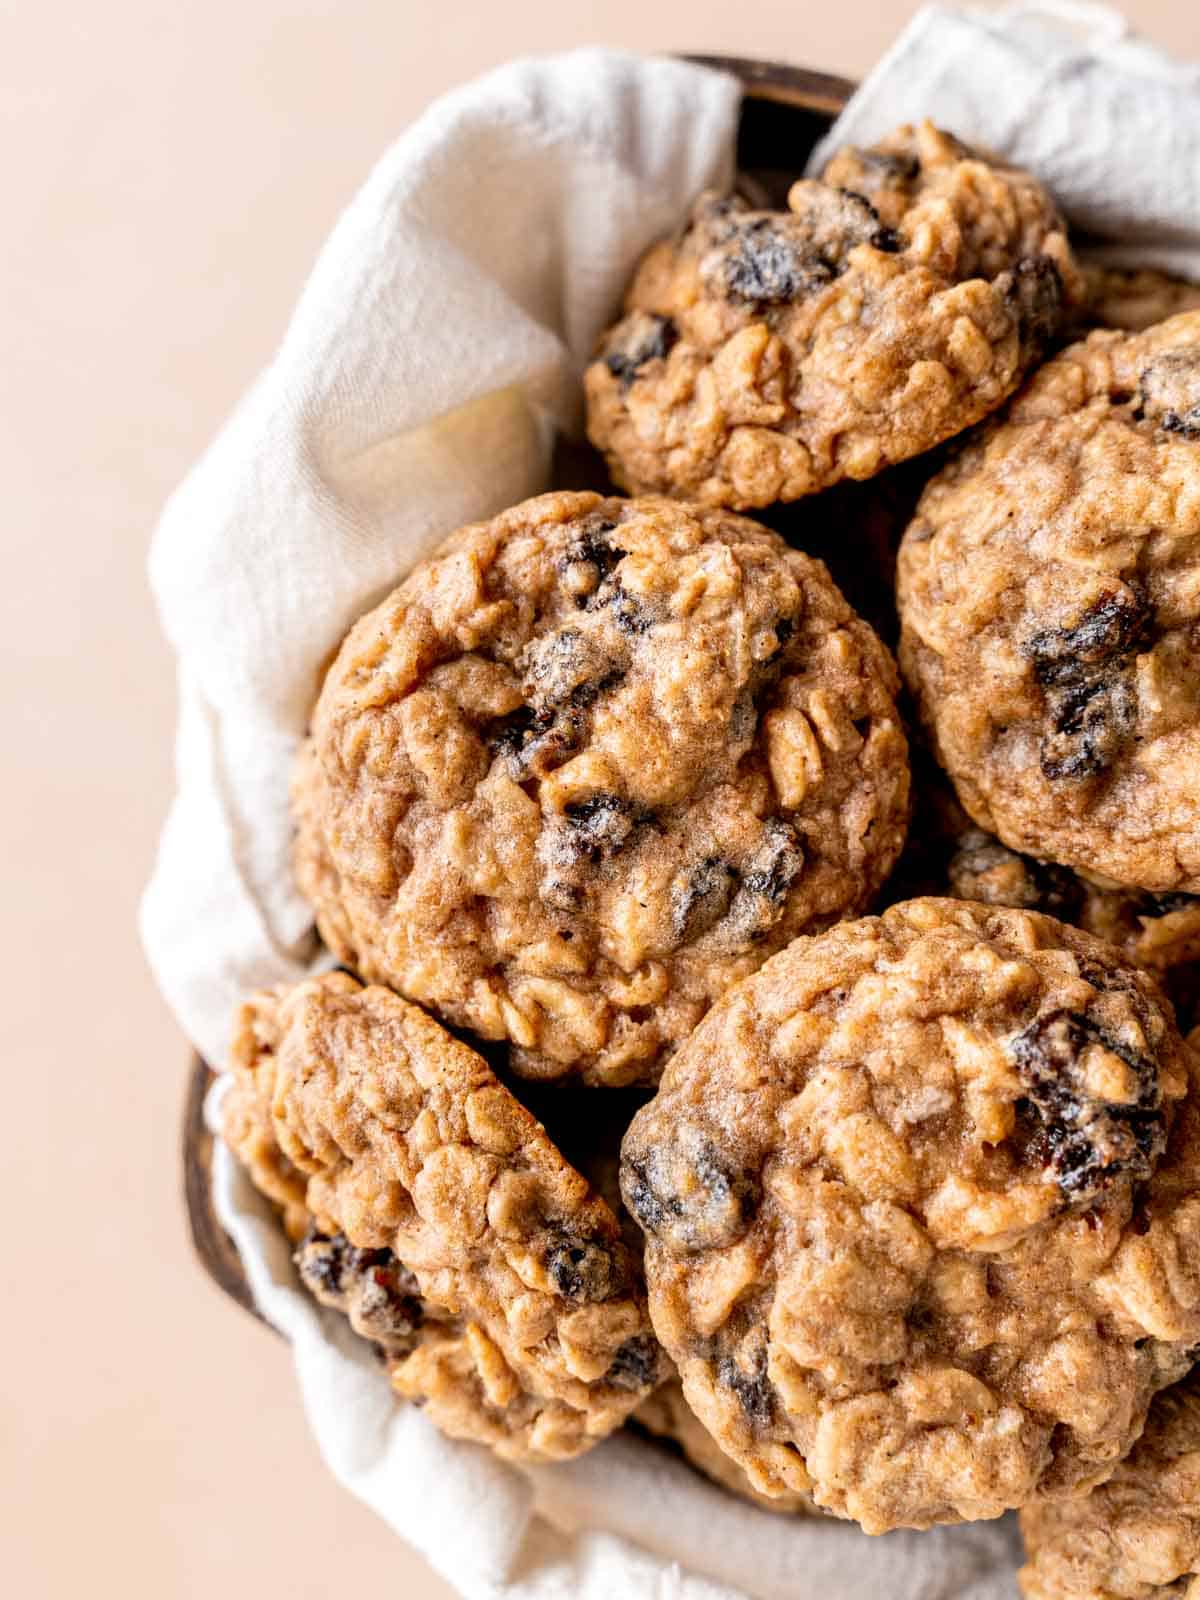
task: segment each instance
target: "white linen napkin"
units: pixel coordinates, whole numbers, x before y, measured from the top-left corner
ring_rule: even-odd
[[[351,622],[450,530],[547,487],[552,432],[578,422],[578,375],[641,250],[679,218],[696,190],[729,179],[739,91],[731,78],[672,62],[592,51],[507,67],[438,102],[386,155],[329,238],[276,357],[164,512],[150,564],[164,626],[179,655],[178,791],[142,910],[144,944],[162,989],[188,1035],[214,1064],[224,1061],[234,1002],[255,985],[298,977],[322,960],[288,870],[287,775],[323,661]],[[521,1470],[441,1437],[417,1410],[393,1404],[383,1376],[341,1320],[302,1293],[269,1209],[219,1143],[213,1173],[218,1212],[240,1250],[259,1308],[289,1338],[308,1419],[330,1469],[471,1600],[840,1600],[886,1592],[892,1600],[995,1600],[1011,1595],[1018,1547],[1011,1521],[869,1539],[848,1525],[772,1516],[712,1488],[655,1446],[624,1434],[570,1465]],[[1119,259],[1158,262],[1200,276],[1200,77],[1127,38],[1112,12],[1060,4],[1056,15],[923,10],[853,101],[831,138],[862,141],[924,114],[1040,173],[1075,221],[1109,241]]]
[[[290,881],[287,783],[290,760],[307,721],[322,664],[353,622],[452,530],[546,489],[554,432],[579,426],[582,371],[598,334],[614,316],[633,263],[652,241],[673,226],[700,188],[730,181],[739,89],[732,77],[676,62],[594,50],[509,65],[438,101],[387,151],[326,242],[276,356],[166,508],[151,549],[151,578],[166,631],[179,656],[178,791],[141,913],[144,942],[158,982],[189,1036],[212,1063],[225,1061],[233,1004],[254,985],[300,978],[316,957],[310,913]]]

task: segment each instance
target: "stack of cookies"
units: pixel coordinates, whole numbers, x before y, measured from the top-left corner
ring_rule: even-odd
[[[852,1518],[870,1533],[1023,1513],[1029,1597],[1184,1595],[1200,1566],[1200,1203],[1200,965],[1200,292],[1151,274],[1084,273],[1041,185],[927,124],[835,156],[820,180],[795,183],[785,212],[711,194],[642,263],[585,379],[590,435],[621,493],[554,492],[455,533],[351,630],[325,675],[294,773],[295,871],[337,970],[248,999],[239,1016],[225,1136],[293,1239],[301,1281],[377,1349],[397,1392],[448,1432],[515,1460],[567,1460],[629,1422],[668,1440],[714,1481],[777,1512]]]

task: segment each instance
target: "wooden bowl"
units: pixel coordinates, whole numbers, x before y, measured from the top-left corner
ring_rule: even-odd
[[[744,85],[737,144],[738,171],[762,185],[775,203],[781,205],[789,185],[801,171],[811,150],[845,104],[856,85],[844,79],[798,67],[731,57],[694,55],[685,59],[734,74]],[[184,1113],[182,1133],[183,1186],[192,1241],[203,1269],[222,1291],[252,1314],[259,1316],[238,1252],[214,1213],[211,1181],[213,1137],[204,1124],[203,1103],[215,1076],[199,1056],[194,1059]]]

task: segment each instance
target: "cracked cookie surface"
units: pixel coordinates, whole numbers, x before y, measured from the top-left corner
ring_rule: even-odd
[[[795,183],[785,212],[751,210],[739,197],[702,196],[682,234],[653,248],[640,264],[627,295],[625,316],[605,337],[585,376],[589,437],[606,455],[615,482],[635,492],[658,491],[742,509],[797,499],[847,478],[862,479],[929,449],[987,415],[1008,398],[1083,289],[1054,203],[1032,176],[971,153],[955,139],[926,123],[899,129],[874,148],[840,150],[818,180]]]
[[[623,1144],[622,1193],[645,1232],[650,1313],[697,1416],[763,1493],[800,1492],[872,1532],[991,1517],[1037,1498],[1079,1492],[1108,1475],[1139,1432],[1152,1394],[1181,1377],[1200,1332],[1200,1114],[1188,1075],[1195,1070],[1156,984],[1097,939],[1036,913],[927,898],[797,941],[719,1002],[669,1066],[655,1098],[635,1119]]]
[[[1133,888],[1200,893],[1200,543],[1200,313],[1188,313],[1136,335],[1099,331],[1040,368],[1002,418],[983,429],[927,487],[901,546],[898,569],[902,664],[941,760],[973,820],[1012,848]]]
[[[302,1278],[318,1298],[341,1309],[388,1357],[396,1390],[425,1404],[445,1431],[486,1442],[503,1454],[559,1459],[581,1452],[618,1426],[667,1373],[649,1324],[639,1264],[624,1243],[616,1217],[476,1054],[398,996],[335,972],[286,990],[261,992],[243,1007],[233,1058],[235,1084],[226,1113],[226,1139],[240,1156],[246,1128],[253,1130],[251,1175],[258,1183],[265,1126],[289,1169],[303,1177],[303,1205],[312,1223],[297,1256]]]
[[[1086,1496],[1028,1508],[1020,1518],[1028,1559],[1018,1578],[1026,1600],[1194,1600],[1200,1592],[1200,1374],[1199,1370],[1155,1399],[1144,1433],[1110,1479]]]
[[[836,590],[822,566],[748,519],[659,499],[634,501],[553,493],[461,531],[350,632],[326,679],[296,776],[297,871],[326,941],[344,963],[486,1039],[508,1039],[515,1072],[613,1085],[653,1080],[714,999],[794,936],[863,909],[895,861],[907,826],[908,773],[892,657]]]

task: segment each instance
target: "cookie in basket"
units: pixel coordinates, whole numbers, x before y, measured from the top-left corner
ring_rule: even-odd
[[[939,755],[972,819],[1012,848],[1113,882],[1158,893],[1200,893],[1200,472],[1200,311],[1179,316],[1138,335],[1099,331],[1040,368],[1003,417],[982,430],[928,486],[902,544],[898,564],[902,664]]]
[[[1082,295],[1082,283],[1054,204],[1034,177],[969,150],[927,122],[898,130],[873,148],[835,153],[818,181],[800,180],[790,190],[787,211],[754,210],[737,196],[701,196],[681,234],[654,247],[641,263],[627,295],[625,316],[605,337],[586,375],[589,436],[606,455],[615,481],[633,492],[662,491],[709,504],[748,508],[801,498],[846,478],[863,479],[935,446],[992,412],[1009,396]]]
[[[1031,1507],[1020,1516],[1028,1560],[1018,1577],[1025,1600],[1194,1600],[1200,1587],[1200,1369],[1161,1395],[1153,1403],[1144,1433],[1110,1479],[1085,1497]]]
[[[605,1086],[651,1081],[717,996],[793,937],[863,909],[896,861],[907,821],[908,771],[892,657],[836,590],[823,566],[750,520],[663,499],[628,500],[559,492],[460,531],[351,631],[325,679],[296,778],[297,872],[327,943],[346,964],[483,1038],[510,1042],[512,1069],[528,1078],[576,1075]]]
[[[872,1532],[992,1517],[1040,1498],[1079,1493],[1109,1475],[1138,1434],[1153,1395],[1186,1373],[1200,1333],[1200,1279],[1186,1264],[1200,1258],[1200,1109],[1190,1056],[1156,984],[1103,942],[1037,913],[927,898],[797,941],[723,999],[669,1065],[655,1098],[635,1119],[622,1147],[625,1203],[644,1228],[651,1316],[696,1415],[763,1493],[799,1492]]]
[[[1081,928],[1117,946],[1126,960],[1155,975],[1171,999],[1183,1033],[1200,1022],[1200,896],[1154,893],[1103,886],[1060,866],[1015,852],[974,824],[957,801],[946,779],[920,754],[913,762],[913,816],[905,851],[882,896],[886,904],[921,895],[946,896],[1042,912]]]
[[[227,1141],[295,1226],[302,1209],[308,1226],[297,1253],[303,1280],[384,1350],[398,1392],[423,1403],[446,1432],[482,1440],[507,1457],[557,1459],[576,1455],[619,1426],[667,1373],[650,1328],[639,1263],[625,1244],[614,1213],[557,1151],[538,1122],[502,1086],[483,1059],[393,993],[335,972],[282,990],[260,992],[243,1007],[233,1055],[234,1084],[224,1113]],[[282,1195],[275,1177],[282,1170],[290,1185]],[[269,1140],[280,1154],[263,1161]]]

